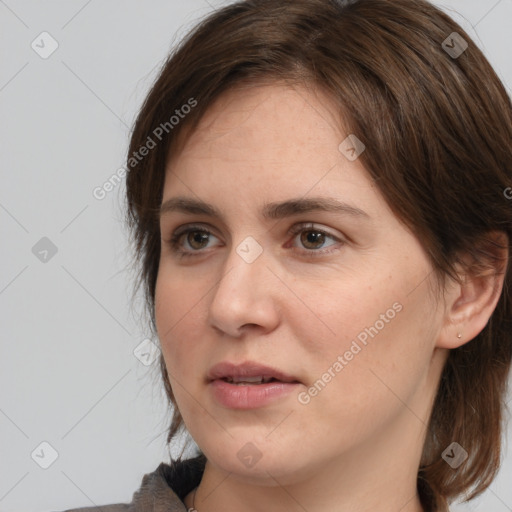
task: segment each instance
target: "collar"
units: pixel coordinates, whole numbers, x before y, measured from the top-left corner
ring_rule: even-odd
[[[205,468],[206,458],[203,454],[192,459],[178,460],[173,461],[170,465],[162,462],[153,473],[144,474],[140,489],[134,493],[132,502],[129,507],[129,512],[188,512],[183,502],[186,495],[199,485]]]

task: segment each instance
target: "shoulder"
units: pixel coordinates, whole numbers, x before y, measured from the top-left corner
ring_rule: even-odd
[[[174,461],[170,464],[162,463],[152,472],[144,475],[140,487],[133,495],[132,502],[80,508],[68,509],[61,512],[156,512],[164,510],[168,512],[187,512],[182,499],[198,485],[202,477],[206,461],[204,454],[194,458]]]

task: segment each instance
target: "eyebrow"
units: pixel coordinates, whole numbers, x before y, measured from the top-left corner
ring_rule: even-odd
[[[340,213],[359,218],[371,219],[369,215],[359,208],[333,198],[318,197],[290,199],[283,202],[265,203],[260,213],[264,219],[280,219],[304,213],[319,212],[319,211]],[[178,196],[169,199],[162,203],[159,213],[160,217],[172,212],[181,212],[187,214],[203,215],[212,217],[222,219],[222,215],[220,211],[212,205],[205,202],[188,197],[182,196]]]

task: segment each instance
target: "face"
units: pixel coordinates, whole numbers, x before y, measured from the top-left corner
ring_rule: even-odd
[[[340,129],[336,106],[319,92],[297,87],[269,85],[227,92],[209,110],[178,155],[168,162],[161,219],[162,246],[155,298],[157,328],[174,395],[187,429],[212,464],[241,478],[263,478],[268,472],[284,481],[305,476],[327,466],[403,449],[405,454],[421,454],[421,438],[441,367],[433,368],[436,336],[441,328],[441,312],[431,290],[432,267],[418,240],[394,216],[360,161],[345,141],[349,134]],[[226,382],[221,376],[247,377],[246,369],[277,379],[267,384]],[[209,204],[210,209],[192,207],[185,201],[176,203],[177,198]],[[219,368],[223,361],[236,365]]]

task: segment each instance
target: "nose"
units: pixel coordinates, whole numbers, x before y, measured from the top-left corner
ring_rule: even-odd
[[[242,336],[245,331],[255,329],[260,330],[261,334],[272,331],[278,325],[280,312],[278,306],[278,300],[280,281],[268,267],[268,260],[265,256],[265,250],[253,261],[245,260],[237,251],[234,245],[222,269],[222,273],[212,292],[208,318],[211,326],[225,334],[237,338]]]

